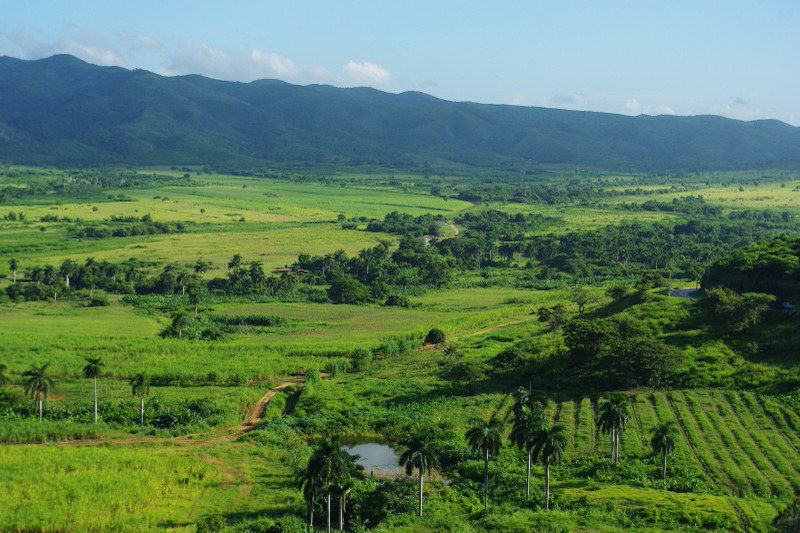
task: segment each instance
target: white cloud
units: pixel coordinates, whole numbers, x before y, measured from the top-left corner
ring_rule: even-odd
[[[725,116],[742,120],[753,120],[765,118],[776,115],[774,113],[770,113],[765,109],[740,96],[730,98],[726,102],[714,104],[711,109],[711,112]]]
[[[264,52],[257,48],[252,50],[251,54],[251,58],[254,63],[267,69],[267,71],[281,77],[293,78],[299,75],[301,70],[291,59],[274,52]]]
[[[371,85],[386,85],[391,79],[391,75],[389,71],[381,66],[372,62],[366,61],[360,63],[350,59],[343,68],[347,76],[356,82]]]
[[[637,115],[642,113],[642,106],[637,99],[633,98],[629,98],[625,103],[625,107],[626,111],[630,114]]]
[[[240,79],[232,77],[238,69],[234,68],[231,58],[226,52],[203,43],[188,43],[182,47],[180,51],[172,54],[168,57],[164,66],[166,72],[174,74],[183,74],[200,73],[214,77],[227,77],[231,79]]]
[[[332,76],[328,70],[322,67],[304,68],[298,65],[290,58],[279,53],[253,48],[249,53],[233,52],[217,48],[205,43],[186,43],[176,52],[168,55],[158,72],[166,75],[185,74],[200,74],[220,79],[248,82],[258,79],[275,78],[297,83],[312,83],[330,81]]]
[[[134,44],[126,40],[115,41],[99,34],[91,33],[76,35],[64,35],[54,40],[44,33],[20,32],[6,36],[8,40],[16,47],[23,58],[30,59],[36,59],[57,54],[70,54],[91,63],[106,66],[114,65],[128,67],[129,63],[125,56],[126,52],[135,53],[137,48]]]

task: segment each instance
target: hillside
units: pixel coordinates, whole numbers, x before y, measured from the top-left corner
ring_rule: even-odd
[[[744,122],[715,116],[629,116],[542,108],[448,102],[420,93],[392,94],[365,88],[344,89],[318,85],[299,86],[273,80],[238,83],[214,80],[200,76],[163,77],[150,72],[92,65],[70,56],[62,55],[34,61],[0,57],[0,161],[67,165],[130,164],[238,164],[259,165],[268,162],[315,164],[377,164],[401,166],[427,161],[461,163],[482,166],[527,163],[592,166],[619,169],[666,170],[792,168],[800,166],[800,129],[777,121]]]

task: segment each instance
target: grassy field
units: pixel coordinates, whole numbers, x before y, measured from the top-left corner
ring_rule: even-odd
[[[132,305],[111,294],[108,306],[89,307],[82,301],[0,303],[0,359],[11,382],[0,391],[22,396],[22,373],[33,364],[49,363],[55,382],[45,412],[78,412],[72,421],[0,418],[0,439],[6,442],[45,442],[40,445],[0,444],[0,530],[113,530],[194,529],[210,517],[236,525],[304,513],[303,497],[293,484],[293,451],[330,428],[357,435],[395,439],[407,424],[422,419],[444,423],[459,437],[474,419],[506,411],[511,390],[524,383],[518,379],[476,380],[473,392],[444,372],[454,358],[481,365],[522,340],[531,340],[548,357],[563,349],[563,337],[535,315],[539,307],[561,305],[570,316],[577,313],[572,284],[559,283],[549,290],[523,289],[514,284],[522,269],[499,267],[491,271],[459,273],[446,287],[411,291],[408,307],[328,304],[228,297],[209,298],[200,305],[203,314],[281,317],[280,326],[243,328],[214,341],[160,337],[171,316],[156,306]],[[771,325],[759,336],[743,341],[696,323],[689,301],[654,295],[635,305],[612,302],[600,281],[588,288],[593,298],[583,318],[601,319],[623,311],[697,362],[696,373],[714,377],[721,387],[679,390],[641,389],[625,391],[632,416],[622,437],[623,473],[608,467],[608,436],[597,432],[597,395],[573,390],[551,394],[546,416],[567,428],[566,462],[554,469],[555,512],[517,500],[524,466],[521,453],[505,445],[498,461],[496,499],[489,512],[483,514],[479,491],[455,490],[436,473],[426,503],[430,511],[421,521],[408,512],[386,520],[380,529],[393,531],[666,530],[763,530],[800,489],[800,411],[776,396],[726,386],[742,375],[763,379],[796,371],[799,364],[792,352],[796,319]],[[562,218],[550,231],[588,230],[627,220],[681,220],[681,214],[622,209],[620,202],[667,201],[688,194],[702,194],[709,203],[729,208],[800,209],[798,181],[752,185],[702,185],[703,176],[688,179],[692,191],[614,196],[592,206],[494,203],[484,207],[431,195],[416,176],[396,176],[397,186],[384,184],[394,177],[358,175],[339,184],[192,174],[198,185],[111,190],[100,193],[31,196],[5,202],[0,211],[24,212],[25,220],[0,220],[0,289],[10,283],[8,257],[18,258],[22,268],[88,258],[122,260],[133,257],[161,266],[171,262],[211,261],[207,277],[222,276],[232,254],[263,262],[266,271],[292,263],[301,252],[321,254],[343,249],[350,255],[385,238],[396,244],[398,237],[342,227],[337,216],[379,218],[394,210],[417,215],[431,212],[451,219],[463,210],[490,208]],[[127,380],[140,371],[158,378],[146,402],[174,408],[206,400],[215,414],[172,430],[143,429],[103,419],[97,428],[91,424],[92,381],[80,377],[86,357],[102,357],[106,365],[99,387],[102,414],[118,408],[134,416],[138,407]],[[74,218],[88,221],[147,214],[157,221],[192,222],[186,233],[84,240],[73,237]],[[649,441],[654,427],[672,420],[680,431],[671,471],[690,488],[664,490]],[[335,370],[332,378],[278,392],[267,410],[264,425],[248,434],[231,433],[268,391],[310,369]],[[410,350],[378,357],[365,372],[335,371],[356,349],[375,348],[394,339],[403,339]],[[430,327],[442,328],[452,352],[421,345]],[[27,178],[0,178],[0,185],[60,176],[60,171],[33,169]],[[542,468],[534,467],[535,496],[541,496]],[[72,222],[41,222],[41,216],[69,217]],[[177,177],[184,172],[158,170]]]

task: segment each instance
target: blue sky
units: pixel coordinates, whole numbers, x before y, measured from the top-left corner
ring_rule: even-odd
[[[259,78],[277,78],[296,83],[328,83],[339,86],[367,85],[389,91],[420,90],[446,99],[604,111],[632,114],[719,114],[739,119],[775,118],[800,126],[800,0],[704,0],[480,1],[236,1],[169,0],[128,2],[48,1],[5,1],[0,9],[0,54],[33,59],[64,51],[98,64],[143,68],[167,75],[199,73],[222,79],[248,81]]]

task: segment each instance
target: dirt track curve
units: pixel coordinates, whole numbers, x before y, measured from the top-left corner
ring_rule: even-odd
[[[205,446],[218,443],[234,441],[244,434],[257,428],[264,419],[266,408],[270,401],[279,393],[293,386],[305,383],[306,377],[301,377],[293,380],[284,382],[267,392],[248,410],[246,419],[239,425],[222,429],[215,430],[209,433],[193,434],[169,438],[147,437],[138,437],[119,439],[97,439],[27,444],[41,446],[94,446],[117,445],[152,444],[172,444],[182,446]],[[327,373],[322,373],[321,378],[327,378],[331,375]]]

